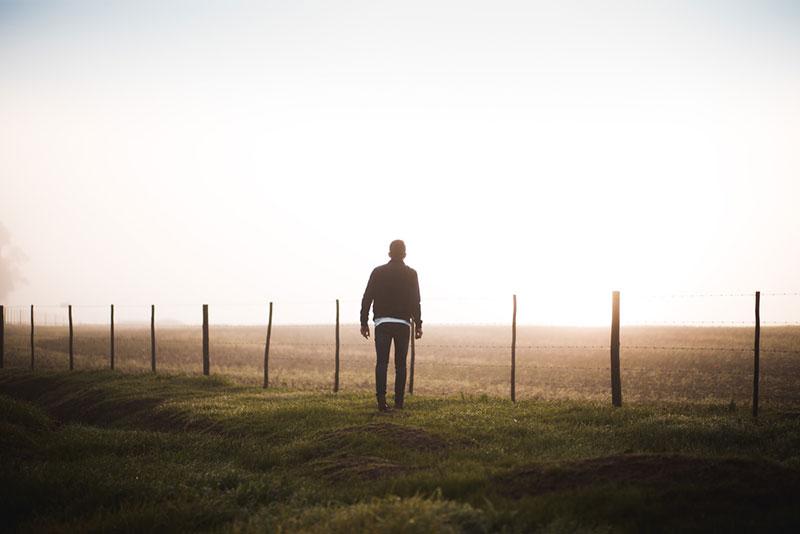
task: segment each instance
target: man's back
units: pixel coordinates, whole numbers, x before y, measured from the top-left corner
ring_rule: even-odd
[[[417,273],[400,259],[393,259],[386,264],[376,267],[372,272],[362,300],[361,317],[361,325],[367,325],[370,305],[374,302],[373,317],[378,318],[389,317],[408,321],[413,319],[416,325],[421,326],[420,296]]]

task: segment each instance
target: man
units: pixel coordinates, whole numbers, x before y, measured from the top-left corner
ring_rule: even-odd
[[[390,260],[387,264],[376,267],[371,274],[363,296],[360,317],[362,336],[368,339],[370,335],[368,320],[369,310],[374,301],[373,316],[375,327],[375,343],[377,359],[375,371],[377,403],[379,411],[389,411],[386,401],[387,375],[390,347],[393,340],[395,348],[395,409],[402,409],[403,405],[406,379],[406,358],[409,344],[411,321],[414,320],[416,340],[422,338],[422,326],[418,277],[415,270],[405,265],[406,248],[403,240],[395,240],[390,245],[389,255]]]

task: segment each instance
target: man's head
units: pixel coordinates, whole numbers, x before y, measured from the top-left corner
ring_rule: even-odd
[[[405,243],[401,240],[393,240],[390,245],[389,255],[391,259],[396,260],[401,260],[405,258],[406,254],[406,248]]]

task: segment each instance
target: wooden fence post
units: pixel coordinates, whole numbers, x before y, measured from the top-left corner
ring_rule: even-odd
[[[758,417],[759,391],[760,369],[760,291],[756,291],[755,296],[755,324],[754,347],[754,367],[753,390],[752,413],[753,417]]]
[[[31,355],[30,368],[32,372],[35,367],[35,361],[34,328],[34,305],[30,305],[30,347]]]
[[[4,335],[5,323],[4,306],[0,304],[0,369],[4,368]]]
[[[151,304],[151,371],[156,373],[156,350],[155,327],[155,306]]]
[[[339,299],[336,299],[336,316],[335,339],[335,363],[334,392],[339,392],[340,359],[340,312]]]
[[[71,372],[74,368],[74,339],[73,324],[72,309],[72,305],[68,305],[68,311],[69,333],[69,369]]]
[[[515,293],[513,297],[512,332],[511,359],[511,375],[510,380],[511,384],[511,398],[512,402],[516,402],[516,348],[516,334],[517,312],[517,297]]]
[[[273,313],[273,304],[271,301],[269,304],[269,310],[268,325],[265,346],[264,360],[263,369],[264,373],[263,380],[263,388],[268,388],[269,380],[269,353],[271,337],[271,333]]]
[[[209,340],[208,308],[208,305],[203,303],[203,318],[202,335],[203,365],[203,375],[208,377],[210,370]]]
[[[410,364],[409,385],[409,389],[408,391],[409,395],[413,395],[414,382],[415,360],[415,345],[416,325],[412,318],[410,332]]]
[[[115,335],[114,330],[115,326],[114,313],[114,306],[112,303],[110,306],[110,369],[114,371],[115,365]]]
[[[619,408],[622,404],[621,378],[620,365],[620,292],[615,290],[612,294],[612,318],[610,348],[610,363],[611,377],[612,405]]]

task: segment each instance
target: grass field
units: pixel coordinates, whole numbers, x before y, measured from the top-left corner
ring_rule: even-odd
[[[733,402],[741,406],[750,402],[753,376],[753,328],[643,327],[625,326],[622,331],[622,381],[625,402]],[[609,333],[607,328],[525,327],[518,328],[517,395],[523,399],[568,399],[601,401],[609,399]],[[498,326],[429,326],[417,346],[415,392],[425,395],[484,394],[506,398],[509,394],[510,328]],[[312,391],[330,391],[333,381],[334,357],[334,329],[332,325],[315,326],[275,326],[272,334],[270,376],[275,386]],[[800,375],[800,326],[762,328],[761,401],[765,406],[800,405],[800,389],[795,378]],[[265,327],[211,326],[211,374],[224,376],[240,384],[256,385],[261,383]],[[201,373],[201,327],[167,326],[157,328],[158,368],[166,372]],[[341,369],[342,391],[365,392],[373,388],[374,353],[372,343],[361,338],[355,325],[342,326]],[[117,368],[122,371],[150,371],[149,329],[143,326],[117,326],[116,341]],[[75,330],[76,369],[102,369],[108,366],[109,336],[106,326],[78,325]],[[67,368],[68,337],[66,327],[44,326],[36,329],[37,367],[55,370]],[[8,326],[6,366],[25,369],[30,365],[29,331],[25,326]],[[774,349],[793,352],[769,352]]]
[[[0,529],[38,532],[121,531],[424,532],[472,532],[797,531],[800,526],[800,411],[767,407],[758,420],[728,402],[636,404],[617,409],[598,402],[570,400],[527,400],[516,403],[478,394],[435,397],[414,395],[403,412],[377,414],[370,393],[350,392],[339,394],[245,387],[217,377],[112,373],[108,371],[59,372],[4,370],[0,372]]]

